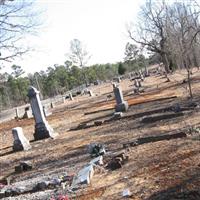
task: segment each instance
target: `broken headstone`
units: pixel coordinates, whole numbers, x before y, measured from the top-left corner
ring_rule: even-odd
[[[78,172],[77,176],[74,176],[74,178],[72,182],[72,188],[78,185],[79,184],[90,184],[92,178],[94,173],[93,165],[89,165],[85,167]]]

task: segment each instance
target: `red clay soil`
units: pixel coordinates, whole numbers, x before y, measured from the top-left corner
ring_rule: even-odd
[[[7,177],[11,177],[11,183],[14,183],[25,180],[30,181],[48,174],[56,174],[64,171],[70,174],[75,173],[91,160],[90,156],[87,152],[87,147],[90,143],[97,142],[104,143],[108,152],[104,160],[109,160],[113,155],[123,150],[123,144],[138,138],[163,134],[169,134],[173,132],[182,130],[187,132],[187,137],[170,140],[165,140],[136,146],[129,149],[129,161],[122,168],[112,171],[107,169],[100,172],[96,169],[91,184],[83,189],[78,190],[75,194],[70,194],[65,190],[60,190],[60,192],[68,194],[71,199],[78,199],[83,200],[87,199],[112,200],[122,199],[122,191],[128,187],[132,195],[129,199],[140,200],[195,199],[200,199],[199,189],[200,187],[200,134],[196,131],[192,131],[192,127],[199,126],[200,122],[199,114],[200,112],[198,107],[191,111],[185,111],[183,116],[171,119],[167,119],[152,123],[141,123],[141,117],[127,118],[107,123],[100,126],[95,126],[70,132],[70,128],[76,126],[81,122],[87,121],[94,122],[97,118],[104,119],[113,114],[113,110],[103,111],[106,108],[114,108],[115,102],[114,100],[106,102],[106,94],[112,91],[112,85],[107,83],[101,86],[93,86],[92,91],[99,96],[88,98],[81,97],[82,104],[78,106],[79,97],[76,97],[74,102],[67,102],[54,108],[53,115],[47,118],[49,123],[59,135],[57,139],[53,140],[49,139],[31,142],[32,148],[30,151],[12,152],[12,146],[13,140],[11,132],[12,127],[22,126],[25,135],[29,140],[33,140],[34,124],[34,120],[32,119],[18,121],[14,120],[0,124],[0,179],[3,180]],[[134,115],[148,111],[168,106],[172,104],[182,103],[187,104],[188,93],[180,82],[185,78],[185,72],[170,75],[171,82],[166,82],[163,77],[155,76],[146,78],[143,83],[145,91],[144,95],[135,95],[131,93],[125,97],[130,106],[127,115]],[[22,160],[28,160],[33,162],[34,166],[33,170],[19,174],[14,173],[14,168]],[[199,103],[200,96],[198,96],[200,89],[199,84],[196,80],[192,85],[196,102]],[[132,82],[125,80],[120,83],[124,93],[132,88]],[[17,199],[40,199],[40,194],[36,192],[37,198],[31,194],[22,195]],[[197,80],[200,76],[200,72],[195,72],[193,75]],[[97,110],[103,110],[96,113],[85,115],[83,114]],[[172,96],[178,96],[170,100],[165,97]],[[157,100],[161,98],[166,98],[163,100]],[[100,100],[105,102],[99,103]]]

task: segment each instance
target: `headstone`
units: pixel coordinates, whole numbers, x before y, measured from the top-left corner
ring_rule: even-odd
[[[124,112],[128,110],[128,105],[127,101],[124,101],[122,92],[120,87],[116,87],[113,89],[116,101],[115,111],[118,112]]]
[[[91,164],[87,166],[82,169],[78,172],[77,176],[74,177],[72,184],[72,188],[78,184],[90,184],[92,178],[94,174],[94,169],[92,164]]]
[[[88,92],[90,97],[94,96],[93,92],[90,90]]]
[[[30,87],[28,92],[28,96],[30,101],[33,113],[35,121],[35,131],[34,136],[35,140],[38,140],[51,137],[51,138],[55,138],[57,135],[54,131],[49,125],[45,118],[42,106],[39,95],[39,91],[35,88],[34,87]]]
[[[13,150],[16,151],[27,150],[31,149],[31,146],[29,142],[25,137],[23,133],[23,131],[21,127],[17,127],[12,129],[13,139],[14,137]]]
[[[50,106],[53,110],[54,106],[54,103],[52,102],[51,101]]]
[[[112,83],[113,89],[118,86],[116,84],[116,83]]]
[[[32,112],[29,106],[28,106],[26,107],[25,108],[25,112],[23,116],[23,119],[28,119],[33,117]]]
[[[43,110],[45,117],[47,117],[53,114],[51,113],[53,112],[49,112],[49,110],[44,106],[43,105]]]
[[[116,81],[117,79],[117,83],[120,83],[121,82],[121,78],[119,77],[117,77]]]
[[[19,109],[17,108],[15,109],[16,115],[16,119],[20,118],[19,117]]]
[[[129,189],[124,189],[122,193],[122,196],[125,197],[130,197],[131,195],[131,193]]]
[[[134,85],[137,89],[139,86],[139,84],[137,79],[135,79],[134,81]]]
[[[140,76],[141,81],[144,81],[144,77],[143,72]]]
[[[141,81],[139,79],[138,83],[138,87],[142,87]]]
[[[63,103],[65,103],[65,97],[62,97]]]
[[[72,102],[74,100],[72,94],[73,93],[69,93],[69,98]]]

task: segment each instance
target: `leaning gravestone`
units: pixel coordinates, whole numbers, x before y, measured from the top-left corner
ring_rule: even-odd
[[[21,127],[16,127],[12,129],[13,139],[14,137],[13,150],[16,151],[27,150],[31,149],[31,146],[29,142],[26,138],[23,133],[23,131]]]
[[[54,131],[49,125],[45,118],[42,105],[40,99],[39,95],[39,91],[35,88],[31,86],[28,91],[28,95],[32,109],[32,110],[34,116],[35,122],[35,131],[34,136],[35,140],[38,140],[51,137],[51,138],[55,138],[57,135]]]
[[[114,89],[113,89],[116,101],[115,111],[118,112],[124,112],[128,110],[128,105],[127,101],[124,101],[122,92],[120,87],[116,86],[113,85]]]

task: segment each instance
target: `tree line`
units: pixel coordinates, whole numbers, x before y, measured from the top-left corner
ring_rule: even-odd
[[[41,71],[33,74],[23,75],[24,71],[20,66],[14,65],[12,67],[13,72],[9,74],[0,72],[0,105],[1,109],[22,104],[27,102],[27,98],[26,94],[29,85],[33,85],[41,91],[43,98],[47,98],[59,94],[63,94],[67,91],[84,84],[86,85],[99,80],[109,80],[116,76],[120,75],[126,72],[137,70],[148,65],[148,63],[162,63],[166,74],[179,69],[186,69],[191,98],[192,94],[190,79],[192,68],[200,66],[200,59],[198,55],[200,54],[200,20],[199,22],[200,7],[196,0],[180,1],[168,1],[146,0],[144,4],[140,9],[137,19],[127,27],[128,36],[130,40],[125,47],[125,54],[123,62],[112,64],[97,64],[89,67],[87,64],[91,56],[87,51],[84,45],[77,39],[70,41],[70,51],[66,62],[62,65],[55,65],[50,67],[45,71]],[[35,31],[38,26],[37,13],[29,11],[33,3],[31,0],[29,2],[23,1],[0,0],[1,15],[0,16],[0,61],[5,62],[12,62],[15,57],[20,56],[27,52],[28,48],[21,46],[21,40],[28,34]],[[148,52],[149,58],[145,58]]]
[[[24,76],[24,72],[21,66],[13,65],[12,67],[12,71],[10,74],[6,73],[0,73],[0,110],[5,109],[10,107],[17,106],[24,104],[28,102],[27,92],[30,85],[32,85],[38,89],[41,93],[43,99],[44,99],[58,95],[64,95],[68,91],[76,88],[81,85],[85,87],[91,84],[95,84],[101,81],[111,80],[115,77],[123,74],[130,71],[137,70],[142,67],[145,67],[145,59],[143,65],[137,65],[138,61],[136,59],[134,64],[130,65],[121,62],[113,64],[108,63],[106,64],[97,64],[87,67],[79,67],[75,65],[69,65],[70,61],[65,62],[65,64],[61,65],[55,65],[51,67],[47,68],[47,70],[38,72]]]

